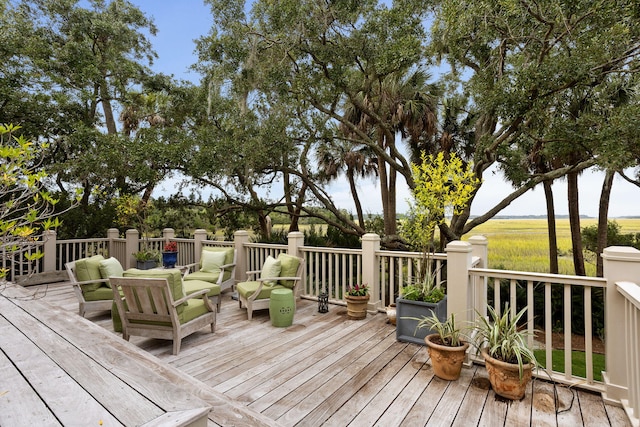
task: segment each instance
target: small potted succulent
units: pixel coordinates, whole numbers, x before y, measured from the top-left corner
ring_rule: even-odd
[[[483,356],[491,385],[495,393],[507,399],[519,400],[524,397],[527,385],[531,379],[533,367],[538,365],[534,354],[525,341],[529,334],[526,330],[520,329],[518,323],[526,311],[526,307],[513,316],[507,303],[502,314],[492,307],[488,307],[489,316],[487,318],[479,313],[479,318],[474,329],[477,333],[476,338],[476,344]]]
[[[370,297],[369,292],[369,288],[367,284],[356,284],[347,288],[345,297],[347,304],[347,312],[348,318],[357,320],[366,318],[368,301]]]
[[[439,318],[437,314],[432,312],[431,316],[426,316],[418,320],[416,331],[423,328],[437,332],[428,335],[424,338],[429,354],[432,367],[435,375],[442,379],[450,381],[458,379],[461,373],[462,367],[469,344],[463,338],[462,330],[455,324],[455,316],[453,313],[443,321]]]
[[[169,241],[164,245],[162,255],[163,266],[166,268],[174,268],[177,262],[178,251],[177,248],[177,242],[173,241]]]

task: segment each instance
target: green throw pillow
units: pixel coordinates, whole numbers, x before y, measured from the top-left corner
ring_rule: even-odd
[[[223,252],[225,255],[225,257],[223,265],[229,264],[233,263],[234,259],[234,248],[223,247],[215,246],[203,246],[202,249],[202,254],[204,257],[205,252]],[[202,267],[202,255],[201,257],[200,267]]]
[[[102,255],[96,255],[91,257],[77,260],[75,264],[75,273],[78,281],[83,282],[83,281],[98,280],[102,279],[99,266],[99,262],[105,259]],[[97,289],[105,282],[97,281],[97,282],[85,285],[81,285],[83,291],[92,291]]]
[[[123,269],[119,261],[115,257],[110,257],[110,258],[99,261],[99,268],[102,279],[107,279],[110,277],[123,277]]]
[[[226,256],[225,252],[211,251],[202,251],[201,266],[200,270],[206,272],[214,274],[220,274],[220,266],[224,265]]]
[[[275,278],[280,276],[281,268],[281,261],[274,258],[270,256],[268,256],[262,268],[260,278]],[[269,286],[273,286],[277,284],[277,279],[272,281],[265,281],[264,283]]]
[[[278,259],[281,263],[281,269],[280,276],[287,277],[296,277],[300,261],[298,257],[293,256],[286,254],[282,253],[278,255]],[[293,280],[279,280],[278,283],[286,287],[291,288],[295,285]]]

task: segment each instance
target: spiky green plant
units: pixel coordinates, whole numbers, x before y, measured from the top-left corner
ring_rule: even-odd
[[[508,304],[507,304],[502,315],[494,308],[490,306],[488,308],[489,315],[487,319],[479,313],[479,319],[475,328],[477,332],[476,338],[479,348],[486,346],[488,354],[494,358],[509,363],[518,364],[520,377],[522,378],[524,364],[530,363],[536,366],[537,362],[534,353],[528,346],[526,342],[526,337],[530,335],[526,330],[519,330],[518,324],[528,307],[524,308],[514,316],[511,315],[511,311]]]
[[[455,321],[455,317],[453,313],[444,321],[441,321],[437,316],[433,311],[430,316],[424,316],[417,322],[416,331],[421,328],[428,328],[436,331],[443,345],[453,347],[462,346],[461,341],[464,337],[461,328],[457,327]]]

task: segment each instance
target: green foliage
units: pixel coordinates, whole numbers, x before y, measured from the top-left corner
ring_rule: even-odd
[[[444,322],[439,319],[436,313],[432,312],[430,316],[425,316],[421,319],[417,319],[418,323],[416,329],[426,328],[430,330],[435,330],[439,336],[442,344],[446,346],[457,347],[461,345],[461,341],[464,336],[460,327],[456,326],[454,313],[452,313]]]
[[[346,295],[353,296],[365,296],[369,295],[369,286],[366,284],[356,284],[348,287],[346,291]]]
[[[0,124],[0,251],[2,255],[0,267],[0,281],[4,280],[9,272],[5,258],[10,259],[15,251],[26,254],[24,260],[19,258],[19,262],[32,262],[41,258],[43,254],[35,248],[44,231],[56,229],[60,224],[60,220],[55,216],[55,205],[59,202],[44,187],[43,183],[48,177],[47,172],[43,169],[38,168],[41,147],[29,141],[21,135],[17,137],[13,134],[21,128],[12,124],[4,125]]]
[[[439,303],[445,296],[444,290],[435,283],[436,279],[434,274],[430,274],[424,279],[415,283],[402,286],[399,291],[402,298],[415,301],[420,301],[432,303]]]
[[[640,250],[640,233],[621,233],[621,226],[614,220],[607,221],[607,242],[605,246],[630,246]],[[597,236],[598,228],[596,224],[591,226],[583,227],[581,234],[583,244],[585,249],[590,251],[596,253],[598,249],[597,242]]]
[[[520,330],[518,323],[526,311],[526,307],[513,316],[507,304],[501,316],[499,311],[490,306],[487,307],[489,314],[488,319],[480,313],[478,313],[479,318],[475,328],[478,333],[476,336],[476,341],[479,349],[485,345],[490,356],[496,359],[509,363],[518,364],[521,379],[523,374],[523,366],[527,363],[537,364],[535,355],[525,342],[528,333],[524,330]]]
[[[415,184],[413,191],[413,202],[410,202],[407,220],[403,222],[402,231],[410,243],[423,254],[420,266],[418,280],[425,283],[431,279],[429,256],[434,247],[434,236],[436,227],[446,221],[446,214],[459,215],[473,196],[479,183],[473,172],[470,164],[464,165],[461,159],[453,154],[447,159],[441,151],[435,156],[422,153],[420,164],[412,164],[413,177]]]

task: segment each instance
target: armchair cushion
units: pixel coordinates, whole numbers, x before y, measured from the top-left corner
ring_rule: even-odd
[[[123,277],[157,278],[166,278],[171,288],[172,297],[176,301],[182,298],[186,295],[182,279],[182,275],[179,269],[144,270],[143,270],[133,268],[125,271]],[[186,302],[177,307],[178,314],[181,314],[187,304]]]
[[[218,266],[223,265],[234,264],[234,248],[219,247],[207,246],[203,246],[200,263],[200,270],[203,270],[202,263],[206,253],[210,252],[217,253],[224,253],[225,255],[224,262],[219,264]],[[223,275],[223,281],[228,280],[231,276],[231,270],[226,269]]]
[[[221,289],[220,285],[200,280],[195,280],[184,280],[183,284],[185,291],[186,295],[196,292],[203,289],[209,289],[209,292],[207,294],[208,297],[213,297],[221,294]]]
[[[102,277],[100,272],[99,263],[105,258],[101,255],[97,255],[90,257],[81,259],[76,261],[75,265],[77,280],[83,282],[83,281],[98,280],[94,283],[81,285],[83,292],[93,291],[99,288],[104,283],[99,281]]]
[[[106,285],[103,285],[94,290],[88,291],[83,292],[83,295],[86,301],[91,301],[112,300],[113,298],[113,293],[112,288]]]
[[[237,290],[242,297],[246,299],[248,298],[256,292],[261,282],[255,281],[250,281],[248,282],[242,282],[237,285]],[[256,297],[255,300],[264,299],[270,298],[271,291],[275,289],[284,289],[284,287],[280,285],[270,286],[265,283],[262,288],[260,292]]]
[[[119,261],[115,257],[110,257],[110,258],[99,261],[99,270],[102,278],[107,279],[110,277],[123,277],[123,273],[124,271]]]
[[[201,271],[213,274],[220,274],[220,267],[225,264],[226,253],[219,251],[215,251],[203,250],[201,257],[201,266],[200,271]]]
[[[286,277],[295,277],[297,274],[300,261],[298,257],[293,256],[283,253],[278,254],[278,259],[281,263],[281,270],[279,276]],[[279,284],[288,288],[293,288],[295,281],[291,280],[279,280],[278,282]]]
[[[260,278],[277,278],[280,274],[282,268],[281,261],[274,258],[270,256],[268,256],[264,263],[262,268]],[[263,283],[269,286],[273,286],[277,284],[277,280],[270,280]]]

